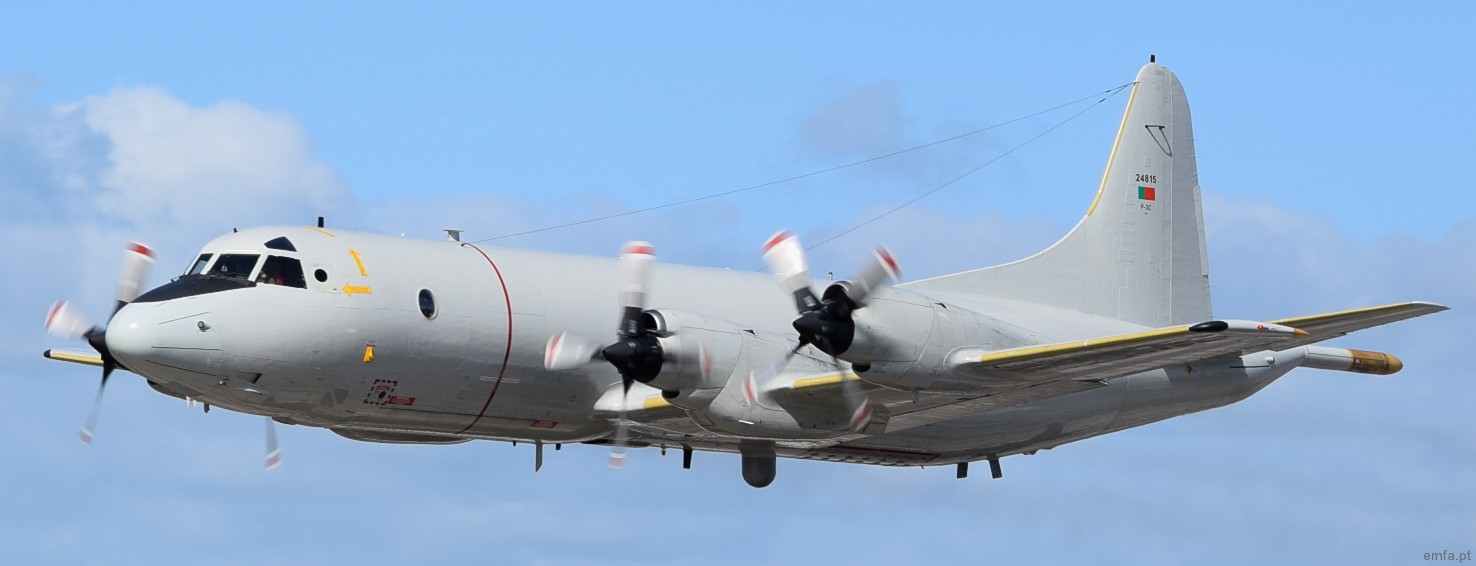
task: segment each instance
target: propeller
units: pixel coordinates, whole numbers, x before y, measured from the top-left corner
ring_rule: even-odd
[[[798,316],[792,324],[798,334],[799,344],[784,359],[784,363],[806,345],[812,345],[830,356],[833,367],[838,371],[842,369],[839,357],[851,346],[855,336],[854,311],[865,306],[869,298],[879,289],[896,280],[899,274],[898,263],[886,247],[875,248],[872,259],[853,280],[832,285],[819,298],[813,293],[803,246],[796,235],[786,230],[781,230],[768,239],[762,249],[764,261],[781,281],[781,285],[794,296]],[[872,410],[868,397],[857,380],[848,379],[842,374],[841,389],[850,413],[848,429],[859,432],[871,418]]]
[[[649,382],[661,372],[664,353],[650,318],[643,315],[647,302],[649,278],[655,257],[653,249],[648,242],[632,241],[623,246],[620,258],[620,286],[619,297],[622,313],[615,342],[602,348],[598,341],[565,332],[553,335],[547,342],[544,367],[550,370],[566,370],[575,368],[597,359],[602,359],[613,365],[622,377],[621,407],[609,460],[610,468],[622,469],[625,461],[625,447],[628,437],[628,394],[634,382]]]
[[[103,363],[101,380],[89,415],[79,434],[79,438],[85,445],[92,443],[105,387],[112,372],[120,366],[107,347],[105,328],[95,325],[67,301],[63,300],[54,304],[48,313],[45,325],[47,332],[58,337],[70,339],[84,339],[100,356]],[[154,252],[143,243],[131,242],[125,251],[123,263],[115,294],[116,304],[109,319],[130,302],[137,298],[154,260]]]
[[[833,285],[826,290],[823,297],[817,298],[812,290],[803,248],[796,235],[788,231],[779,231],[763,245],[763,258],[773,272],[779,277],[784,288],[793,294],[799,316],[792,324],[799,335],[801,345],[813,345],[818,349],[834,357],[842,355],[850,346],[856,333],[852,311],[863,307],[874,292],[895,280],[899,273],[897,263],[891,253],[884,247],[878,247],[873,254],[873,261],[866,265],[853,280]]]
[[[622,469],[625,462],[625,445],[628,439],[628,393],[635,381],[651,381],[660,371],[663,359],[663,350],[647,318],[642,315],[646,303],[650,271],[655,258],[654,251],[648,242],[626,242],[620,257],[621,286],[619,295],[622,308],[622,318],[617,331],[617,341],[601,350],[602,357],[617,368],[622,377],[622,396],[620,413],[609,463],[610,468]]]
[[[265,467],[266,471],[270,471],[281,465],[281,452],[278,443],[273,420],[271,417],[266,417],[266,444]]]

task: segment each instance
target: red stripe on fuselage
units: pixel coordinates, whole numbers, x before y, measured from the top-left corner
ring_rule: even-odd
[[[488,261],[497,277],[504,296],[507,314],[507,340],[503,359],[492,390],[476,418],[457,433],[465,433],[478,423],[485,414],[497,392],[504,377],[509,362],[513,339],[513,315],[509,292],[503,276],[495,262],[483,251],[472,243],[463,244],[477,251]]]

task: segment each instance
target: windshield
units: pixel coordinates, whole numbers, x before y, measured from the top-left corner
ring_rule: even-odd
[[[201,254],[186,273],[188,275],[194,275],[202,273],[211,258],[213,254]]]
[[[208,274],[230,278],[248,279],[260,256],[255,254],[221,254]]]

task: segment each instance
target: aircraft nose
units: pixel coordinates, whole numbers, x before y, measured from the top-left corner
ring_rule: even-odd
[[[112,318],[106,332],[106,342],[109,351],[121,364],[136,373],[152,376],[156,373],[170,373],[181,371],[197,374],[212,374],[221,348],[221,341],[211,312],[202,311],[198,300],[182,305],[178,300],[152,303],[134,303],[126,305]]]
[[[106,342],[109,352],[127,367],[133,368],[135,363],[146,358],[158,341],[152,330],[158,325],[147,320],[147,306],[129,304],[125,306],[113,316],[106,331]]]

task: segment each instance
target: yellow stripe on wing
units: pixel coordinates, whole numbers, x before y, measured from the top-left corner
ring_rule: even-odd
[[[1151,341],[1172,336],[1190,334],[1188,325],[1126,334],[1095,338],[1063,343],[1019,348],[983,354],[978,363],[989,364],[997,364],[1022,361],[1059,354],[1081,351],[1097,348]]]
[[[1357,317],[1361,315],[1412,310],[1427,310],[1431,312],[1436,312],[1447,309],[1443,306],[1424,302],[1407,302],[1401,303],[1311,315],[1282,319],[1271,322],[1278,324],[1296,327],[1309,325],[1324,321],[1336,319]]]
[[[859,378],[854,372],[840,372],[798,379],[792,384],[791,389],[800,390],[840,385],[843,381],[850,380],[859,380]]]
[[[642,405],[642,410],[650,411],[668,408],[672,407],[669,401],[662,397],[658,396],[645,399]]]

